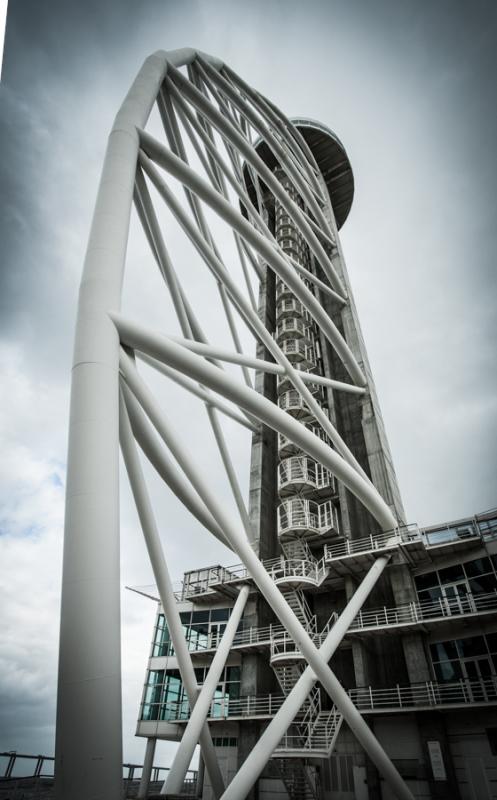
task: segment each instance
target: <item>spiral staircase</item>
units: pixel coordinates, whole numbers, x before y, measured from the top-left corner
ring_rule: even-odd
[[[309,634],[319,646],[336,617],[333,613],[323,631],[318,632],[315,617],[306,598],[305,589],[319,586],[327,576],[328,570],[323,557],[317,558],[312,548],[339,533],[338,498],[334,476],[309,457],[281,433],[278,438],[278,534],[285,566],[282,577],[276,581],[288,604]],[[314,800],[320,796],[317,766],[308,763],[307,759],[328,758],[333,751],[342,722],[342,716],[334,706],[331,710],[322,708],[321,690],[316,686],[308,696],[299,713],[274,752],[273,758],[291,800]],[[307,312],[284,283],[279,280],[276,286],[276,340],[295,369],[323,376],[319,332]],[[283,631],[271,641],[270,663],[283,693],[288,696],[307,666],[304,657],[289,635]],[[323,429],[285,376],[278,376],[278,405],[327,443],[332,445]],[[276,238],[283,251],[309,270],[309,253],[301,237],[282,208],[276,204]],[[321,385],[309,383],[309,388],[323,410],[327,414],[326,393]],[[295,194],[293,199],[300,203],[300,198]]]

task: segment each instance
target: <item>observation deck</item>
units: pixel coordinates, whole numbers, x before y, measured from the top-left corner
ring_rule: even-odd
[[[352,204],[354,193],[354,179],[352,169],[345,148],[337,136],[328,127],[313,119],[303,117],[291,118],[291,120],[305,140],[314,156],[318,167],[325,181],[331,201],[338,229],[342,227],[348,216]],[[277,159],[264,140],[259,138],[254,145],[258,153],[272,171],[279,166]],[[256,191],[245,163],[243,169],[244,178],[249,196],[253,203],[257,206]],[[262,189],[266,190],[265,184],[261,182]]]

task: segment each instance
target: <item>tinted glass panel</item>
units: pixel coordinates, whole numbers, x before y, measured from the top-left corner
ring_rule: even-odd
[[[487,653],[487,647],[483,636],[478,636],[476,637],[470,637],[463,639],[457,640],[458,647],[462,657],[466,657],[484,655]]]
[[[438,585],[438,577],[436,572],[432,572],[424,575],[420,575],[415,577],[415,584],[418,589],[427,589]]]
[[[481,558],[468,562],[464,565],[466,573],[469,577],[474,577],[486,573],[490,572],[492,569],[491,563],[489,558],[485,557],[486,558]]]
[[[460,580],[464,580],[465,575],[463,569],[461,565],[455,565],[439,571],[439,575],[441,583],[451,583]]]
[[[192,623],[208,622],[209,618],[209,610],[203,610],[201,611],[193,611],[192,614]]]
[[[473,594],[487,593],[491,593],[497,589],[497,582],[495,577],[493,573],[485,575],[475,578],[469,580],[470,590]]]
[[[434,665],[435,672],[436,676],[439,681],[454,681],[459,679],[462,674],[459,662],[455,661],[445,661]]]
[[[226,680],[230,682],[234,681],[239,683],[240,679],[240,667],[236,666],[231,667],[227,667],[226,672]]]
[[[431,656],[433,661],[439,661],[453,659],[458,659],[458,654],[455,641],[447,641],[445,642],[439,642],[430,645]]]
[[[221,609],[211,609],[211,621],[223,621],[228,620],[231,609],[225,608]]]

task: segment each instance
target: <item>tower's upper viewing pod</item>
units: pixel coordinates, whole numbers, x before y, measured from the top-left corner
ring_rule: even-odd
[[[338,228],[341,228],[348,216],[352,203],[354,192],[354,181],[352,169],[344,146],[335,134],[322,123],[308,118],[299,117],[290,119],[302,135],[309,146],[316,160],[318,166],[325,180],[333,208]],[[270,168],[274,169],[277,165],[277,159],[264,140],[260,138],[255,144],[256,150]],[[254,203],[256,198],[255,191],[252,180],[244,164],[244,177],[249,194]]]

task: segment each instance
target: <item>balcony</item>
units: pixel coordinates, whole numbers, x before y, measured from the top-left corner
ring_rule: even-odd
[[[345,539],[340,542],[325,545],[324,557],[326,562],[330,567],[330,572],[336,576],[342,578],[348,575],[358,575],[364,572],[378,556],[394,552],[400,548],[404,553],[408,553],[409,561],[424,560],[424,544],[421,532],[416,526],[408,526],[403,528],[354,540]]]
[[[287,317],[299,317],[304,320],[309,326],[312,322],[310,314],[300,301],[299,302],[292,293],[290,296],[278,301],[276,309],[276,317],[279,322]]]
[[[467,706],[497,705],[497,677],[492,677],[472,680],[462,679],[456,682],[439,683],[435,682],[429,682],[401,687],[397,686],[392,688],[376,689],[365,687],[349,690],[348,693],[358,710],[363,713],[385,713],[428,710],[434,708],[459,708]]]
[[[301,536],[309,540],[338,535],[339,531],[338,514],[337,510],[329,500],[321,503],[301,498],[293,498],[282,503],[278,508],[278,534],[281,539]]]
[[[336,496],[337,492],[334,476],[319,463],[306,456],[293,456],[280,462],[278,466],[278,491],[281,497],[287,496],[297,493],[322,497]]]
[[[385,533],[375,534],[360,539],[346,540],[325,546],[325,559],[330,567],[330,574],[334,574],[338,579],[349,575],[359,575],[365,571],[378,556],[399,550],[412,565],[429,564],[434,556],[449,555],[460,550],[482,545],[482,536],[477,526],[473,522],[458,526],[446,526],[442,528],[423,530],[414,525],[405,526]]]
[[[394,607],[361,610],[350,627],[348,633],[354,633],[369,632],[383,629],[396,636],[399,628],[410,630],[421,627],[431,628],[446,621],[461,618],[467,619],[489,615],[493,615],[497,609],[497,591],[481,594],[468,594],[458,597],[441,597],[437,600],[432,601],[414,602]]]
[[[370,686],[349,689],[348,694],[358,711],[363,714],[382,714],[422,712],[432,710],[461,709],[480,706],[497,705],[497,676],[492,677],[443,683],[430,681],[424,683],[383,688],[374,688]],[[267,719],[273,717],[281,707],[287,697],[283,692],[265,695],[251,695],[235,698],[226,696],[213,699],[209,710],[208,719],[212,722],[228,720],[253,719]],[[180,702],[168,702],[161,704],[148,704],[148,715],[145,720],[140,712],[140,722],[155,722],[156,733],[160,733],[161,722],[167,724],[172,722],[186,723],[191,715],[188,700]],[[315,726],[323,712],[319,705],[305,703],[296,719],[296,725],[309,725],[309,732],[318,731]],[[292,750],[296,743],[295,739],[292,743]],[[333,708],[330,714],[338,711]],[[290,737],[296,734],[289,732]]]
[[[310,326],[300,317],[293,317],[289,316],[279,321],[276,328],[276,336],[279,343],[289,338],[296,338],[300,337],[310,344],[313,337]]]
[[[316,365],[316,361],[314,348],[305,344],[302,338],[287,338],[282,341],[280,345],[282,352],[285,354],[292,364],[298,364],[307,369],[313,369]]]
[[[448,524],[442,527],[424,529],[423,533],[426,549],[435,554],[449,554],[481,544],[482,537],[478,525],[473,521],[466,521],[458,524]]]

